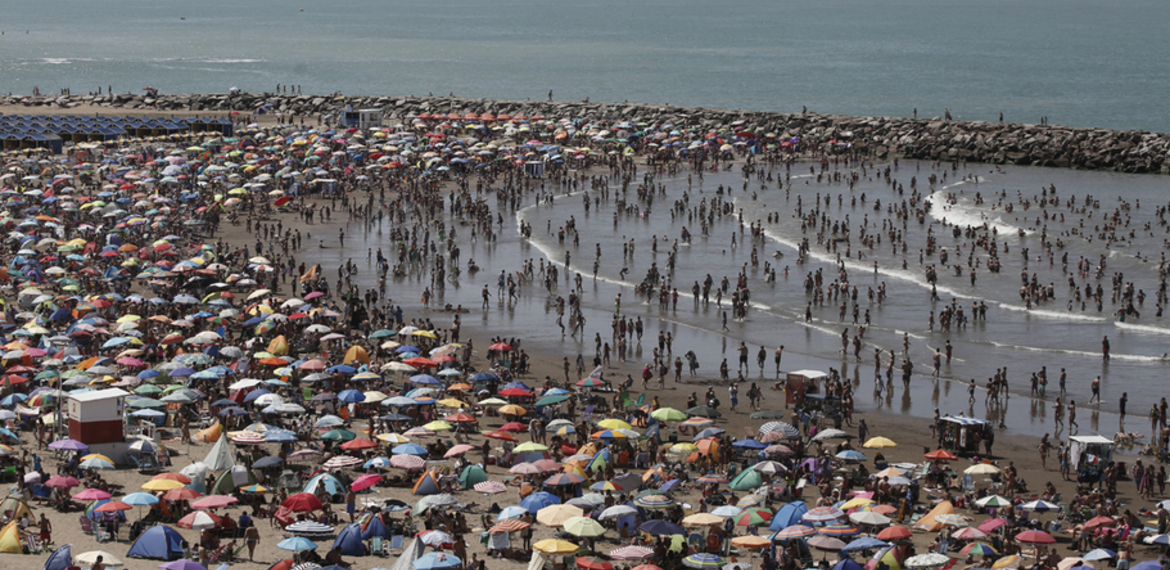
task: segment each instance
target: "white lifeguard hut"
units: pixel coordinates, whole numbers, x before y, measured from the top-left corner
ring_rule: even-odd
[[[123,411],[125,399],[130,393],[117,388],[109,388],[78,394],[68,394],[67,405],[69,438],[87,444],[91,452],[104,454],[115,459],[125,453],[126,447],[123,425]]]
[[[377,108],[355,109],[352,107],[346,107],[340,111],[340,121],[343,126],[363,129],[363,130],[382,126],[383,116],[382,110]]]

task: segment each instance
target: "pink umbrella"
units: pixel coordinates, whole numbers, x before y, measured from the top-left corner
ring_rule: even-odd
[[[319,359],[313,359],[301,364],[298,368],[302,370],[318,371],[326,369],[326,363]]]
[[[977,540],[987,537],[986,533],[976,528],[969,527],[965,527],[952,534],[952,537],[961,540]]]
[[[1046,532],[1033,530],[1029,530],[1020,533],[1015,536],[1015,540],[1022,543],[1033,544],[1051,544],[1055,543],[1055,539]]]
[[[304,300],[308,301],[319,297],[323,297],[324,293],[316,291],[311,292],[304,296]]]
[[[99,489],[93,488],[88,488],[72,496],[72,499],[80,501],[93,501],[109,499],[111,496],[109,493]]]
[[[146,365],[143,361],[135,358],[129,357],[125,357],[117,360],[116,363],[120,365],[131,367],[145,367]]]
[[[361,491],[372,487],[382,480],[382,476],[378,474],[366,474],[357,478],[351,485],[351,489],[354,491]]]
[[[1002,526],[1007,525],[1007,520],[1003,518],[994,518],[986,521],[977,527],[979,530],[985,533],[989,533]]]
[[[75,487],[80,485],[80,481],[75,478],[70,476],[62,476],[58,475],[49,478],[44,484],[50,487],[69,488]]]
[[[451,448],[445,453],[444,458],[450,458],[458,456],[466,453],[473,450],[477,449],[476,446],[471,445],[467,444],[459,444]]]
[[[193,502],[189,505],[194,509],[213,509],[225,507],[239,501],[234,497],[222,495],[209,495]]]
[[[625,546],[614,550],[609,553],[610,558],[617,560],[639,560],[651,557],[655,553],[652,549],[640,546]]]
[[[420,470],[424,468],[426,463],[420,456],[410,455],[402,454],[404,455],[393,455],[390,459],[390,465],[393,467],[408,470]]]
[[[531,463],[523,462],[513,466],[509,470],[509,474],[524,475],[534,475],[542,472],[541,468],[538,467]]]

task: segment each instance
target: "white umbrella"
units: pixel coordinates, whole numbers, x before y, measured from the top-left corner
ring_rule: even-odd
[[[936,553],[927,553],[914,556],[906,560],[904,564],[907,568],[935,568],[944,566],[950,562],[952,558]]]
[[[76,564],[81,565],[91,566],[96,563],[98,556],[102,557],[102,564],[108,567],[113,566],[121,566],[124,564],[120,559],[108,552],[103,550],[96,550],[83,553],[75,556],[74,560]]]

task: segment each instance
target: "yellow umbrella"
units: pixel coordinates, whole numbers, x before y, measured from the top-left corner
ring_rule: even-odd
[[[532,545],[533,549],[546,554],[561,555],[570,555],[578,552],[579,547],[573,543],[564,540],[556,539],[544,539]]]
[[[451,424],[441,420],[437,420],[424,425],[423,427],[428,430],[437,432],[440,431],[448,431],[453,429]]]
[[[526,414],[527,410],[521,406],[513,404],[509,404],[500,407],[498,411],[502,415],[511,415],[522,416]]]
[[[169,479],[160,479],[158,480],[152,480],[147,482],[141,486],[141,489],[148,491],[167,491],[182,487],[185,485],[181,482]]]
[[[684,518],[682,521],[683,526],[711,526],[723,524],[726,518],[709,513],[703,512],[705,513],[697,513]]]
[[[619,419],[610,418],[602,420],[597,424],[604,429],[616,430],[619,429],[632,429],[632,426],[628,423]]]
[[[396,433],[383,433],[376,436],[377,439],[388,444],[401,444],[410,442],[410,440],[404,436]]]
[[[529,441],[518,446],[512,450],[516,453],[548,451],[549,447],[545,445]]]
[[[82,462],[86,461],[90,459],[96,459],[103,460],[112,464],[115,464],[109,457],[102,454],[94,453],[80,457]]]
[[[468,406],[462,401],[454,398],[447,398],[436,402],[440,405],[450,408],[463,408]]]
[[[875,502],[870,499],[862,497],[854,497],[854,498],[839,506],[838,508],[843,511],[861,508],[872,504]]]
[[[437,339],[437,336],[433,333],[429,331],[423,330],[413,331],[412,336],[421,337],[432,339]]]
[[[887,438],[878,436],[871,438],[863,444],[865,448],[892,448],[898,446],[895,442]]]
[[[673,453],[687,453],[692,452],[697,450],[698,448],[695,444],[687,442],[677,443],[670,447],[669,451]]]
[[[561,527],[568,520],[574,517],[581,517],[583,514],[583,510],[572,505],[564,504],[558,504],[542,508],[536,514],[537,521],[544,525],[551,527]]]
[[[979,463],[964,470],[964,474],[994,474],[1000,472],[999,468],[993,465],[985,463]]]

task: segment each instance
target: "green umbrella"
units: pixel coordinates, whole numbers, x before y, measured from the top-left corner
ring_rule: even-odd
[[[136,395],[150,397],[158,395],[164,392],[159,387],[148,384],[144,384],[135,389],[134,392]]]
[[[336,429],[328,432],[320,436],[321,440],[326,441],[347,442],[352,440],[357,437],[355,433],[347,430]]]
[[[150,398],[139,398],[134,400],[133,400],[128,403],[129,407],[136,409],[145,409],[149,408],[154,409],[166,408],[166,403]]]
[[[559,395],[547,396],[535,402],[535,406],[538,407],[552,405],[565,401],[569,399],[569,395],[561,394]]]
[[[686,420],[688,416],[683,412],[673,408],[660,408],[650,413],[651,417],[657,420],[666,422],[671,421],[682,421]]]

